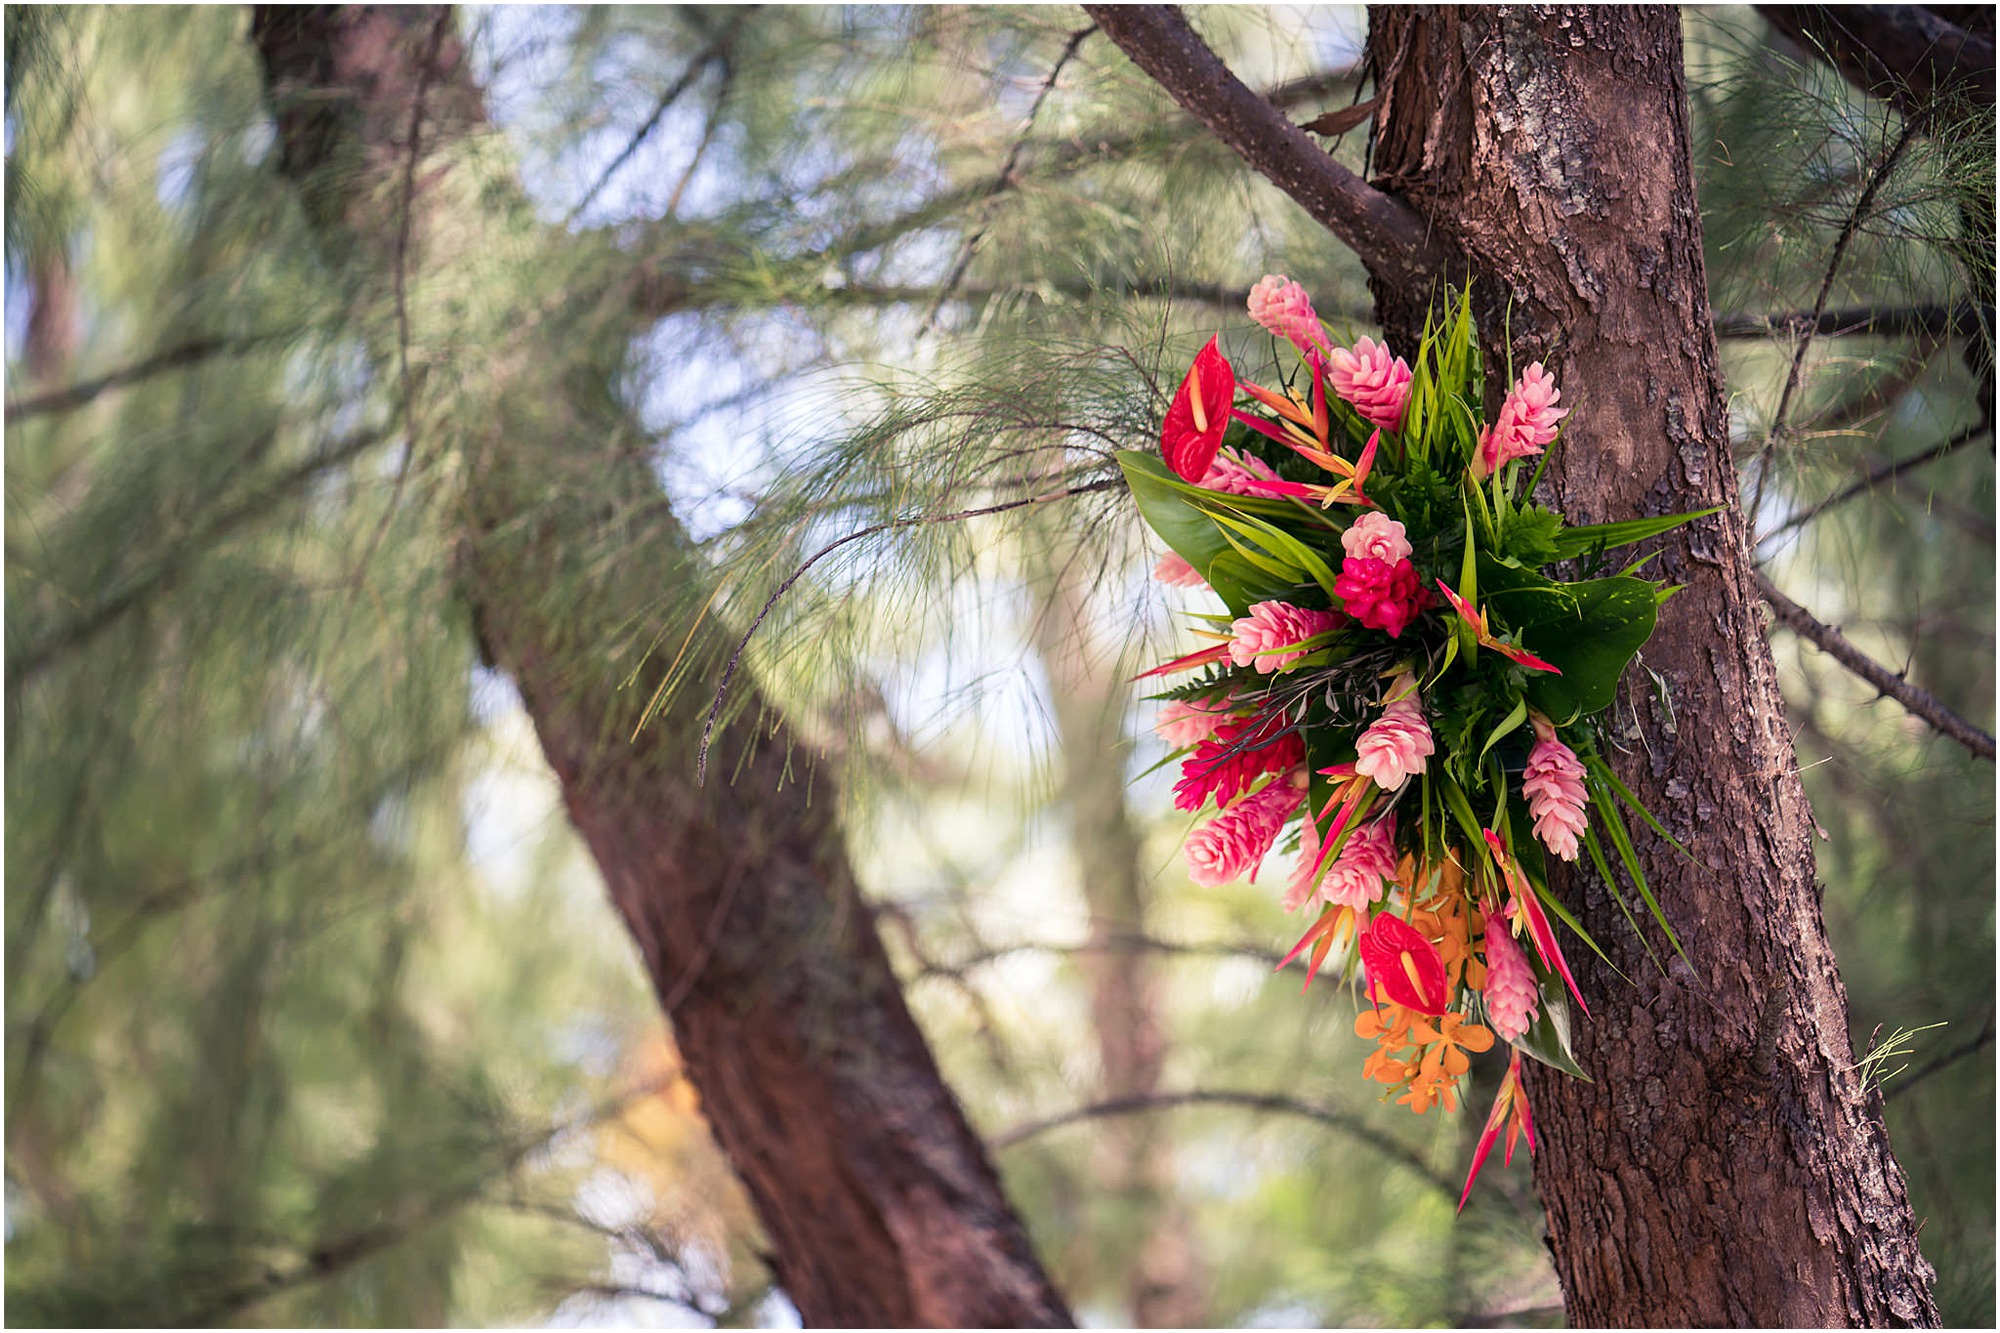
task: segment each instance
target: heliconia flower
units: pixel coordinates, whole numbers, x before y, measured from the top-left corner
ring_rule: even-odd
[[[1268,495],[1272,483],[1280,482],[1276,472],[1259,458],[1233,450],[1220,451],[1210,462],[1207,469],[1196,484],[1206,489],[1243,496]]]
[[[1334,347],[1326,359],[1328,382],[1337,396],[1351,404],[1361,416],[1377,427],[1390,430],[1398,430],[1411,390],[1412,373],[1401,357],[1392,357],[1386,345],[1377,345],[1369,337],[1362,337],[1352,350]]]
[[[1229,701],[1193,700],[1169,700],[1163,706],[1155,724],[1155,732],[1169,744],[1178,747],[1193,745],[1214,735],[1217,729],[1230,720],[1230,705]]]
[[[1283,775],[1219,815],[1189,837],[1184,850],[1190,877],[1197,884],[1213,887],[1254,871],[1276,840],[1286,820],[1305,798],[1304,786]]]
[[[1288,772],[1304,760],[1304,745],[1300,734],[1281,713],[1262,719],[1232,719],[1223,721],[1210,736],[1197,743],[1193,754],[1182,762],[1182,776],[1175,786],[1175,808],[1188,811],[1199,810],[1212,795],[1218,807],[1228,807],[1258,777],[1267,772]]]
[[[1512,1043],[1526,1033],[1535,1021],[1539,1010],[1539,994],[1537,984],[1527,957],[1510,933],[1500,912],[1495,907],[1486,912],[1487,927],[1484,936],[1488,972],[1484,994],[1490,1027],[1504,1040]]]
[[[1281,275],[1267,275],[1251,289],[1248,299],[1248,310],[1253,320],[1273,335],[1291,341],[1303,353],[1315,348],[1324,349],[1329,346],[1327,336],[1302,285]]]
[[[1437,584],[1455,612],[1473,632],[1477,644],[1491,648],[1519,664],[1534,669],[1561,675],[1559,668],[1521,647],[1501,640],[1492,631],[1486,613],[1475,609],[1462,597],[1440,579]]]
[[[1346,557],[1374,559],[1392,566],[1410,557],[1413,549],[1406,536],[1406,530],[1403,524],[1378,511],[1372,511],[1361,514],[1340,537]]]
[[[1370,982],[1370,993],[1421,1014],[1440,1016],[1446,1012],[1449,997],[1446,970],[1436,947],[1415,929],[1388,910],[1378,914],[1359,938],[1359,952]]]
[[[1195,570],[1192,565],[1176,552],[1170,550],[1161,556],[1154,569],[1153,579],[1172,586],[1204,588],[1208,586],[1199,571]]]
[[[1345,613],[1363,626],[1384,631],[1395,638],[1428,606],[1430,600],[1414,564],[1406,558],[1392,564],[1381,559],[1351,555],[1346,558],[1333,587]]]
[[[1298,646],[1313,636],[1336,628],[1345,621],[1339,612],[1313,610],[1278,601],[1254,603],[1249,615],[1233,621],[1230,659],[1238,666],[1254,666],[1258,672],[1275,672],[1312,650]]]
[[[1529,366],[1504,399],[1494,423],[1482,431],[1475,454],[1474,473],[1483,479],[1515,459],[1541,454],[1555,438],[1558,425],[1570,409],[1554,407],[1561,394],[1539,361]]]
[[[1398,791],[1409,776],[1424,772],[1427,757],[1434,752],[1433,738],[1415,693],[1414,678],[1406,673],[1390,691],[1395,699],[1357,741],[1356,773],[1372,778],[1383,790]]]
[[[1361,909],[1381,900],[1386,891],[1387,882],[1395,876],[1397,864],[1394,836],[1394,814],[1385,814],[1382,818],[1358,828],[1351,834],[1333,864],[1327,869],[1318,889],[1318,895],[1324,902]]]
[[[1161,449],[1168,466],[1184,480],[1198,483],[1217,452],[1229,423],[1236,385],[1233,369],[1221,352],[1216,337],[1200,350],[1169,408],[1162,428]]]
[[[1567,861],[1577,860],[1578,840],[1588,825],[1583,809],[1588,799],[1584,784],[1585,769],[1572,750],[1552,734],[1538,741],[1529,756],[1522,783],[1522,794],[1528,799],[1535,836],[1554,854]]]
[[[1533,1121],[1521,1077],[1521,1055],[1518,1048],[1513,1054],[1508,1072],[1504,1078],[1477,1144],[1459,1206],[1461,1213],[1503,1124],[1508,1128],[1504,1162],[1509,1165],[1518,1140],[1524,1135],[1531,1155],[1536,1149]]]

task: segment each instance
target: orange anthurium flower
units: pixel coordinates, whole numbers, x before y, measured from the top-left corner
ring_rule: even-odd
[[[1198,484],[1217,454],[1229,423],[1236,389],[1234,370],[1220,351],[1217,338],[1213,338],[1198,353],[1168,411],[1162,428],[1161,453],[1171,469],[1184,480]]]
[[[1472,629],[1479,644],[1494,649],[1515,662],[1533,669],[1562,674],[1559,668],[1522,648],[1500,640],[1491,630],[1485,613],[1475,609],[1439,578],[1438,585],[1457,614]]]
[[[1518,1140],[1525,1135],[1531,1156],[1536,1147],[1531,1114],[1521,1079],[1521,1054],[1516,1050],[1478,1141],[1458,1208],[1461,1213],[1503,1124],[1508,1128],[1503,1162],[1509,1165]]]
[[[1449,1000],[1445,966],[1435,946],[1404,921],[1389,912],[1381,912],[1359,938],[1360,955],[1370,979],[1371,990],[1419,1014],[1444,1015]]]

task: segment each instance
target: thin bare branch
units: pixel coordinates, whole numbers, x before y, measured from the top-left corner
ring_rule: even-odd
[[[1178,7],[1153,5],[1085,5],[1100,29],[1190,114],[1357,253],[1372,274],[1423,287],[1453,266],[1453,250],[1432,236],[1420,215],[1400,200],[1368,185],[1363,179],[1338,163],[1266,98],[1246,87],[1191,29]]]
[[[1774,537],[1806,525],[1826,512],[1918,468],[1945,457],[1992,432],[1991,422],[1980,422],[1965,427],[1941,443],[1910,458],[1886,461],[1873,468],[1861,479],[1788,519],[1768,535]]]
[[[1081,1106],[1053,1116],[1024,1123],[992,1137],[989,1142],[997,1152],[1058,1128],[1090,1120],[1192,1106],[1222,1106],[1304,1118],[1351,1135],[1404,1166],[1456,1202],[1460,1190],[1454,1182],[1437,1172],[1421,1154],[1348,1111],[1312,1104],[1281,1094],[1228,1090],[1194,1089],[1113,1098]]]
[[[1712,320],[1718,338],[1742,339],[1787,334],[1795,337],[1884,336],[1911,336],[1935,339],[1951,335],[1970,336],[1980,329],[1979,308],[1972,304],[1964,303],[1952,306],[1933,305],[1847,308],[1833,310],[1766,313],[1715,313]],[[1985,316],[1989,323],[1993,315],[1988,311]]]
[[[1921,122],[1931,117],[1942,103],[1956,98],[1991,109],[1995,103],[1995,57],[1993,40],[1954,24],[1924,5],[1758,5],[1758,13],[1804,50],[1823,59],[1862,91],[1889,101],[1899,112]]]
[[[1781,624],[1816,645],[1881,693],[1898,701],[1905,709],[1943,735],[1965,747],[1975,758],[1995,759],[1994,736],[1970,723],[1927,691],[1875,661],[1849,641],[1839,630],[1824,624],[1786,596],[1761,571],[1757,573],[1758,588]]]
[[[230,338],[218,337],[193,339],[132,364],[79,383],[6,403],[3,416],[9,424],[25,419],[68,412],[87,405],[105,393],[220,356],[241,355],[276,339],[277,335]]]
[[[988,200],[1013,187],[1020,158],[1028,142],[1041,109],[1053,91],[1062,71],[1077,53],[1084,41],[1097,31],[1095,25],[1088,25],[1072,33],[1060,54],[1053,63],[1019,128],[1017,136],[1005,160],[985,194]],[[964,240],[953,266],[916,336],[921,339],[930,333],[939,314],[964,276],[978,247],[987,233],[988,227],[982,226]]]

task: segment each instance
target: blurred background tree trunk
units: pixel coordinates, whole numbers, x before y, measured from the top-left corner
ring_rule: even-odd
[[[834,1325],[1047,1326],[1069,1321],[987,1159],[912,1020],[843,853],[828,793],[808,801],[784,721],[744,686],[716,743],[718,779],[703,788],[689,773],[704,696],[684,693],[676,710],[648,718],[648,698],[663,669],[633,670],[607,652],[655,599],[654,581],[690,577],[686,541],[644,465],[574,467],[573,441],[638,434],[610,392],[628,325],[586,342],[576,328],[508,350],[509,318],[461,324],[450,337],[506,364],[480,417],[420,423],[405,290],[417,281],[448,286],[453,257],[565,242],[520,222],[529,209],[511,182],[465,154],[486,121],[449,8],[259,8],[251,32],[266,69],[284,165],[332,253],[370,276],[369,291],[394,304],[398,339],[373,348],[381,374],[400,376],[412,452],[452,436],[466,475],[459,581],[487,656],[516,680],[566,802],[639,946],[711,1125],[759,1210],[780,1284],[809,1322]],[[621,544],[614,567],[603,564],[608,533]]]

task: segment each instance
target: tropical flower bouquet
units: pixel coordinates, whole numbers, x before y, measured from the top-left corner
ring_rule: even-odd
[[[1142,516],[1170,548],[1155,572],[1162,582],[1213,589],[1228,613],[1198,616],[1210,645],[1145,674],[1172,679],[1156,727],[1180,758],[1179,809],[1215,812],[1186,841],[1190,877],[1208,886],[1254,872],[1282,838],[1297,849],[1283,904],[1315,918],[1285,962],[1307,958],[1307,986],[1330,958],[1357,959],[1367,980],[1355,1031],[1378,1046],[1362,1071],[1416,1112],[1454,1108],[1471,1053],[1509,1042],[1514,1054],[1476,1152],[1466,1194],[1503,1126],[1510,1160],[1519,1135],[1535,1140],[1519,1071],[1522,1053],[1583,1077],[1571,1053],[1569,999],[1587,1014],[1558,940],[1556,921],[1597,949],[1547,887],[1546,858],[1587,858],[1624,906],[1613,858],[1676,949],[1680,947],[1644,880],[1619,805],[1667,836],[1602,760],[1599,718],[1673,588],[1639,576],[1645,558],[1609,573],[1606,554],[1700,515],[1571,527],[1529,498],[1569,409],[1541,364],[1527,366],[1485,422],[1481,360],[1466,296],[1432,314],[1413,366],[1370,339],[1335,347],[1298,283],[1267,276],[1250,294],[1251,317],[1297,353],[1277,390],[1240,380],[1213,338],[1198,354],[1165,415],[1160,452],[1119,455]],[[1544,571],[1564,561],[1588,576],[1563,582]]]

